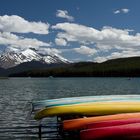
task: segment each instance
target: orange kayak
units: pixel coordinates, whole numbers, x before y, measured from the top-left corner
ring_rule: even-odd
[[[124,119],[136,118],[140,118],[140,113],[123,113],[123,114],[107,115],[103,116],[89,117],[76,119],[68,120],[63,121],[63,129],[67,131],[77,130],[84,129],[86,125],[90,124],[91,123],[104,121]]]
[[[132,124],[123,125],[115,126],[107,127],[103,127],[95,129],[93,128],[94,129],[89,129],[83,130],[80,132],[80,136],[81,140],[111,140],[109,139],[114,140],[114,139],[117,140],[121,139],[124,140],[130,139],[132,140],[136,138],[137,138],[137,140],[140,138],[139,135],[140,137],[140,123],[134,123]]]

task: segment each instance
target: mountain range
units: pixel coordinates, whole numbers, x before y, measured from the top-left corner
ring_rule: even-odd
[[[34,61],[39,62],[43,64],[58,64],[69,63],[69,61],[63,57],[57,54],[52,52],[53,53],[45,54],[41,53],[38,51],[32,48],[28,49],[27,49],[23,51],[11,51],[7,50],[3,52],[0,56],[0,67],[6,69],[8,69],[16,66],[23,63],[28,62]]]

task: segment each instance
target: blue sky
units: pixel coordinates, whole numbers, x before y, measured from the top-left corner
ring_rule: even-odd
[[[36,49],[47,53],[51,51],[59,54],[71,61],[96,61],[101,62],[110,59],[118,58],[123,57],[140,56],[140,22],[139,18],[140,8],[139,9],[140,1],[138,0],[58,0],[1,0],[0,9],[0,50],[2,51],[6,48],[16,51],[21,51],[27,49],[31,47]]]

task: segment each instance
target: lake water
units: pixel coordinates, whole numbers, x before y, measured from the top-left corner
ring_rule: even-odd
[[[9,78],[11,79],[6,79],[0,80],[0,135],[0,139],[24,139],[26,140],[37,139],[38,136],[33,133],[31,129],[29,129],[30,126],[37,125],[35,121],[29,119],[30,107],[30,106],[29,102],[39,100],[56,98],[67,97],[89,95],[106,95],[115,94],[113,95],[122,94],[140,94],[140,78],[130,78],[132,79],[126,78]]]

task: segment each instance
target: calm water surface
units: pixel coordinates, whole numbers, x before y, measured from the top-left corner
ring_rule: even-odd
[[[0,139],[23,139],[28,140],[33,139],[37,139],[37,138],[28,127],[29,126],[36,125],[34,121],[29,119],[30,107],[30,106],[29,102],[37,100],[50,99],[55,98],[66,97],[88,95],[94,95],[127,94],[140,94],[140,78],[130,78],[132,79],[126,78],[9,78],[11,79],[6,79],[0,80],[0,127],[1,125],[0,132]],[[10,128],[12,127],[13,129]],[[21,128],[24,127],[23,129]]]

